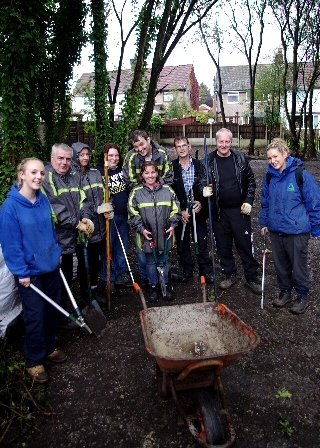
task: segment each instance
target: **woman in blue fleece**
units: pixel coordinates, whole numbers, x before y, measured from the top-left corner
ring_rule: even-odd
[[[308,263],[308,243],[311,233],[313,237],[320,238],[320,190],[315,179],[308,171],[304,169],[302,161],[289,155],[289,149],[284,140],[277,138],[267,147],[267,155],[269,163],[268,172],[264,178],[262,192],[262,210],[260,216],[261,233],[270,232],[270,236],[274,261],[280,293],[278,297],[272,302],[275,307],[282,307],[292,301],[292,289],[294,288],[297,294],[290,309],[293,314],[303,314],[308,304],[308,295],[311,284]]]
[[[26,369],[29,375],[38,383],[47,383],[49,377],[43,365],[45,358],[57,363],[65,362],[68,356],[56,347],[56,335],[59,328],[60,314],[55,308],[29,287],[31,282],[60,305],[61,299],[61,280],[59,272],[61,249],[58,244],[52,219],[51,208],[46,196],[40,191],[45,175],[44,164],[37,158],[27,158],[22,161],[18,168],[18,183],[13,186],[0,210],[0,240],[6,265],[14,276],[21,296],[26,334],[25,339]]]

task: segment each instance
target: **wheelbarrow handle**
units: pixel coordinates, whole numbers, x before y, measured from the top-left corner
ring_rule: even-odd
[[[184,379],[193,371],[199,369],[203,367],[207,367],[214,366],[218,367],[218,369],[217,373],[219,374],[223,367],[223,361],[216,359],[217,360],[207,359],[209,360],[204,360],[194,363],[190,364],[184,369],[182,371],[177,378],[179,381]]]

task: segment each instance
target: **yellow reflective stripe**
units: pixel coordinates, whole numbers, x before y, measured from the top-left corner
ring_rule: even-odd
[[[132,194],[129,196],[129,200],[128,205],[130,210],[133,215],[138,216],[139,216],[139,212],[134,209],[133,204],[133,198],[135,195],[136,194]],[[138,188],[136,189],[139,190],[144,187],[141,186],[142,187]],[[136,192],[135,190],[134,193]]]
[[[178,207],[176,201],[173,200],[172,203],[172,211],[170,213],[170,218],[174,216],[174,215],[178,213]]]
[[[51,172],[49,172],[49,182],[55,196],[59,195],[58,194],[56,188],[55,183],[53,179],[53,173]]]
[[[86,190],[92,188],[99,188],[104,189],[104,185],[101,183],[97,183],[88,185],[82,187],[83,190]]]
[[[86,199],[86,195],[84,191],[79,189],[78,189],[74,191],[79,191],[80,195],[80,200],[79,204],[80,206],[80,210],[82,209],[83,205],[83,203]]]
[[[128,161],[129,173],[129,178],[131,182],[137,183],[136,175],[135,174],[133,169],[134,165],[134,160],[132,160],[136,157],[137,153],[135,152],[133,152],[130,157]]]

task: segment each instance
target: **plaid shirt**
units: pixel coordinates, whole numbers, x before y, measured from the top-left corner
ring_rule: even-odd
[[[195,169],[192,160],[191,156],[190,159],[189,165],[186,169],[180,164],[181,166],[182,178],[184,185],[187,197],[189,199],[190,194],[190,190],[192,189],[194,183],[195,177]]]

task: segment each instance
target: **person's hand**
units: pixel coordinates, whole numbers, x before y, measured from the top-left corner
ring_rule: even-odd
[[[83,221],[79,221],[77,228],[79,231],[85,233],[89,238],[91,237],[94,230],[94,225],[93,223],[90,219],[86,218],[85,218],[81,220]]]
[[[190,218],[190,216],[188,212],[189,211],[182,211],[182,215],[181,219],[184,224],[188,223]]]
[[[109,203],[103,203],[99,206],[97,208],[97,212],[98,214],[102,214],[103,213],[106,218],[105,214],[108,213],[113,212],[114,209],[112,203],[108,202]],[[113,218],[108,218],[111,219]]]
[[[152,233],[146,229],[144,229],[144,231],[142,233],[145,238],[150,241],[151,239],[152,241]]]
[[[169,229],[164,232],[167,234],[167,239],[169,240],[173,235],[174,231],[174,227],[170,227]]]
[[[261,227],[261,235],[263,236],[269,232],[267,227],[263,227],[262,229]]]
[[[114,213],[115,212],[112,211],[104,213],[104,217],[109,220],[112,220],[114,217]]]
[[[29,287],[30,285],[30,277],[27,278],[19,279],[19,283],[23,286],[25,287]]]
[[[208,185],[210,186],[205,186],[203,189],[203,196],[205,197],[209,197],[213,195],[213,190],[212,185]]]
[[[249,215],[251,214],[252,206],[248,203],[243,203],[243,205],[241,207],[241,213],[246,214],[244,215]]]
[[[201,201],[195,201],[194,204],[193,208],[195,212],[196,213],[200,212],[200,211],[202,207],[201,203],[199,202]]]

